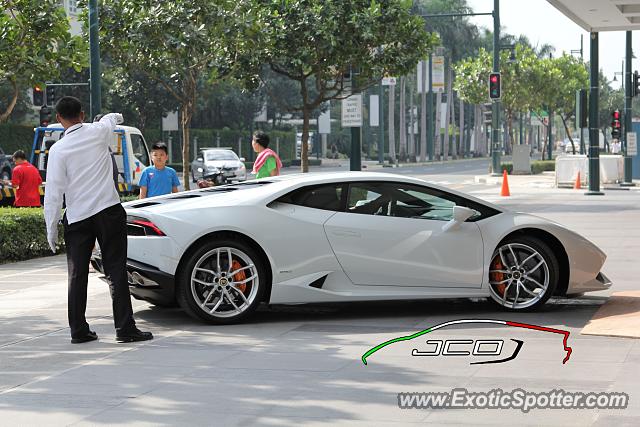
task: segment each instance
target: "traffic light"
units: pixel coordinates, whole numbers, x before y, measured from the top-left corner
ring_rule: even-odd
[[[489,95],[490,99],[501,99],[501,75],[498,71],[490,74],[489,79]]]
[[[491,126],[492,124],[492,105],[493,104],[489,103],[488,104],[484,104],[484,108],[482,112],[483,118],[483,122],[485,126]]]
[[[637,70],[635,70],[632,79],[631,92],[631,96],[634,97],[640,94],[640,75]]]
[[[48,126],[51,122],[51,117],[52,109],[46,106],[42,106],[40,110],[40,127],[44,127]]]
[[[56,90],[55,92],[56,87],[47,85],[46,88],[46,105],[49,106],[54,106],[56,101]]]
[[[611,125],[612,129],[612,133],[611,135],[613,139],[619,139],[621,135],[621,123],[620,119],[621,119],[620,111],[618,110],[614,110],[612,114],[612,120]]]
[[[32,90],[33,94],[33,98],[32,101],[34,106],[40,106],[44,105],[44,94],[42,88],[39,86],[34,86]]]

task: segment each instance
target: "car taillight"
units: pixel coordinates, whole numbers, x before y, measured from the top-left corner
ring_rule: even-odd
[[[128,229],[135,228],[144,230],[144,235],[149,236],[166,236],[153,222],[147,220],[141,219],[130,219],[127,221]],[[128,235],[142,235],[142,233],[128,232]]]

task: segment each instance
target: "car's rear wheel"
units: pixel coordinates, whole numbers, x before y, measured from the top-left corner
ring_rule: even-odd
[[[191,316],[211,323],[224,324],[235,323],[246,319],[257,307],[262,299],[266,286],[266,274],[263,261],[253,248],[241,241],[224,239],[208,242],[192,252],[179,273],[177,295],[180,306]]]
[[[489,283],[491,299],[502,307],[513,311],[532,310],[540,307],[549,299],[556,289],[559,276],[559,264],[552,250],[542,241],[534,237],[518,236],[501,243],[495,251],[492,257],[489,269]]]

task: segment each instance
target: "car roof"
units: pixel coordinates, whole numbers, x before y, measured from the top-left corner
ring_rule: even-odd
[[[121,125],[117,125],[115,130],[123,130],[127,132],[137,134],[141,134],[141,132],[138,128],[130,126]],[[59,128],[57,129],[64,127],[59,123],[53,123],[51,124],[50,124],[46,127],[47,129],[52,128]],[[89,122],[84,122],[87,123],[91,123]]]
[[[303,173],[283,175],[263,179],[274,184],[262,186],[260,190],[265,199],[270,199],[270,195],[282,194],[283,190],[289,191],[298,187],[343,182],[366,181],[379,181],[392,182],[413,183],[417,185],[427,186],[448,193],[453,194],[472,201],[491,207],[501,212],[505,209],[491,203],[462,192],[421,179],[399,174],[376,172],[344,171],[346,172],[321,172]]]

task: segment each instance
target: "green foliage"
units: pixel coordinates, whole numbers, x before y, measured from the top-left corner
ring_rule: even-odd
[[[466,57],[477,55],[476,54],[482,45],[478,27],[469,21],[471,17],[465,16],[459,17],[435,18],[424,19],[424,26],[427,31],[439,34],[442,44],[449,51],[452,61],[456,62]],[[473,9],[468,5],[466,0],[418,0],[412,2],[412,13],[421,15],[428,14],[457,13],[472,13]]]
[[[7,154],[12,154],[18,150],[23,150],[29,156],[32,148],[34,133],[33,127],[4,123],[6,124],[0,124],[0,148]]]
[[[87,65],[88,49],[82,38],[70,35],[68,18],[59,0],[13,0],[1,2],[3,13],[0,13],[0,83],[7,83],[13,88],[11,97],[5,102],[6,108],[0,115],[0,122],[6,121],[15,105],[19,93],[35,84],[40,84],[58,77],[61,68],[72,67],[78,71]]]
[[[180,107],[181,126],[183,135],[183,163],[185,184],[188,189],[189,182],[187,173],[191,156],[189,152],[190,124],[197,104],[199,79],[205,76],[214,81],[231,74],[234,69],[244,65],[237,57],[236,51],[243,49],[249,38],[245,33],[258,32],[255,21],[250,14],[252,2],[225,0],[176,0],[169,2],[155,2],[147,0],[123,0],[116,2],[105,2],[101,9],[100,23],[101,45],[120,76],[115,79],[115,90],[123,94],[130,90],[124,86],[131,85],[139,96],[142,90],[152,89],[142,83],[138,89],[132,82],[141,79],[140,75],[162,86],[175,100]]]
[[[436,36],[428,34],[424,29],[423,19],[410,14],[409,3],[405,1],[347,0],[262,0],[254,11],[261,32],[254,34],[253,48],[246,51],[250,58],[245,61],[254,67],[246,73],[253,73],[260,69],[262,63],[267,63],[271,71],[289,78],[297,83],[300,95],[299,103],[286,106],[289,111],[301,111],[303,116],[302,141],[302,171],[308,171],[308,160],[307,145],[311,112],[328,100],[344,98],[351,91],[345,80],[345,74],[351,70],[358,73],[355,85],[361,88],[376,83],[383,75],[402,75],[411,72],[418,62],[437,41]]]
[[[47,236],[43,210],[42,208],[24,208],[0,207],[0,263],[18,261],[52,254],[47,241]],[[58,249],[64,251],[64,245],[63,230],[61,226],[59,228]]]

